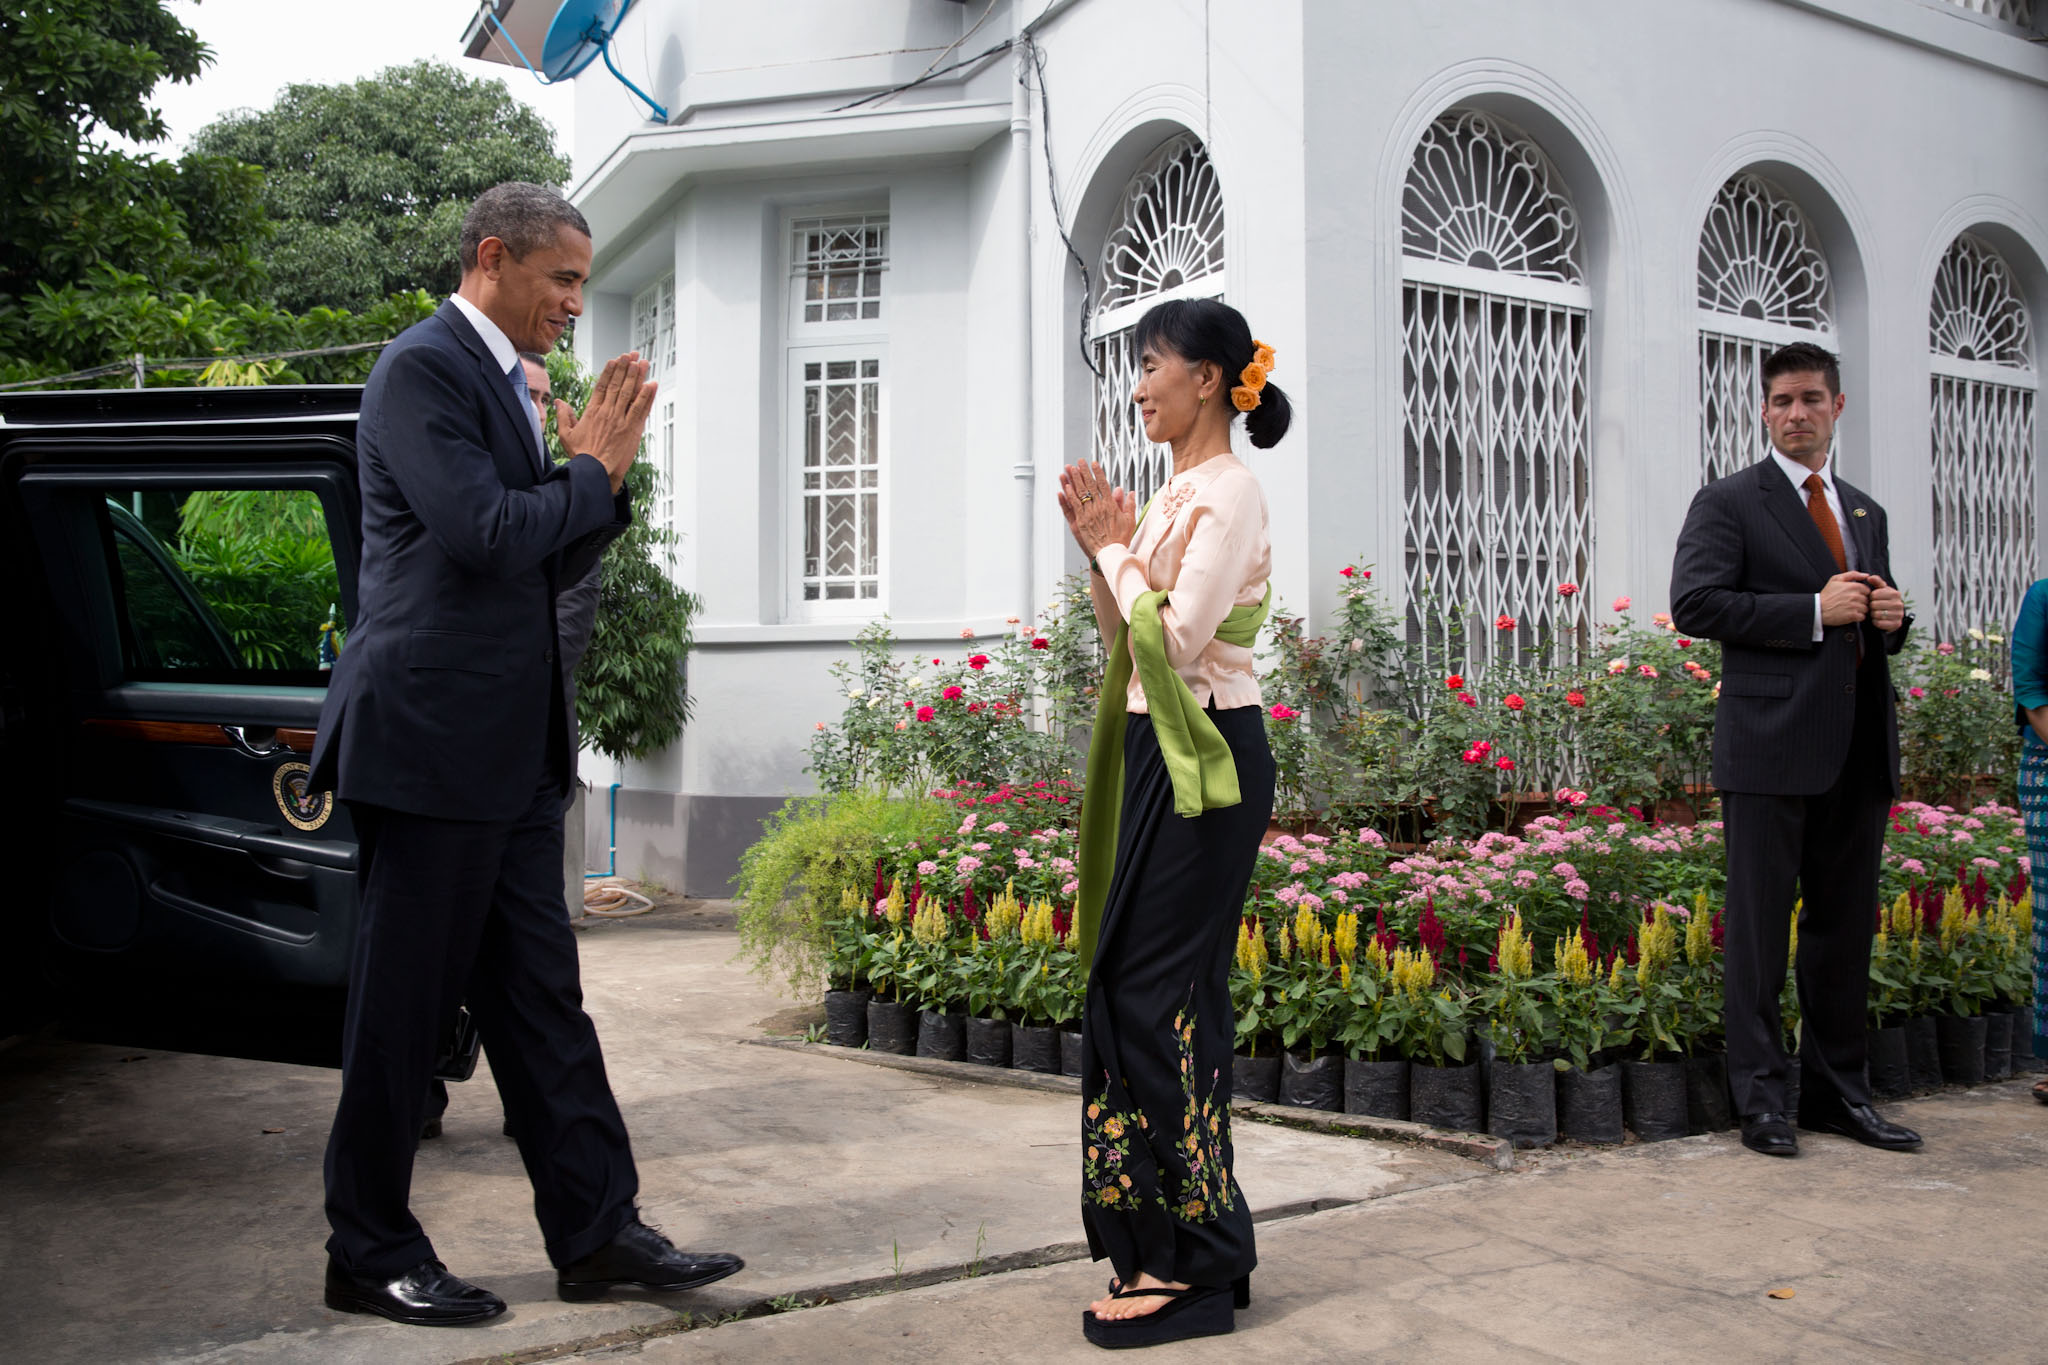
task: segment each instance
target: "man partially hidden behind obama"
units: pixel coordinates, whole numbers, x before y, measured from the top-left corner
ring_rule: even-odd
[[[1762,365],[1763,419],[1773,448],[1759,462],[1698,490],[1677,543],[1671,588],[1672,618],[1678,630],[1720,642],[1723,657],[1713,739],[1713,783],[1721,797],[1728,876],[1725,913],[1726,1029],[1730,1085],[1745,1147],[1770,1156],[1796,1156],[1799,1129],[1839,1134],[1880,1149],[1915,1151],[1921,1137],[1876,1113],[1866,1075],[1866,1003],[1885,821],[1899,791],[1898,727],[1887,659],[1903,647],[1912,620],[1891,575],[1885,510],[1832,469],[1832,437],[1846,401],[1835,359],[1819,347],[1799,342],[1772,353]],[[1800,920],[1795,977],[1800,1007],[1800,1086],[1796,1115],[1789,1111],[1789,1058],[1778,1005],[1795,903]]]
[[[464,1000],[477,1025],[534,1193],[534,1206],[563,1300],[596,1300],[618,1285],[673,1292],[709,1284],[743,1268],[737,1256],[680,1251],[637,1216],[638,1175],[592,1022],[582,1008],[576,942],[562,903],[563,813],[577,750],[557,602],[632,519],[623,479],[636,457],[655,392],[646,363],[632,352],[607,363],[580,418],[565,402],[554,406],[566,463],[550,465],[518,352],[547,352],[581,309],[593,248],[583,215],[552,190],[513,181],[480,195],[460,229],[461,283],[455,296],[384,349],[363,393],[357,441],[363,541],[357,618],[332,676],[313,755],[313,785],[339,793],[357,833],[361,917],[351,967],[341,1092],[326,1157],[327,1306],[422,1326],[480,1322],[505,1312],[501,1298],[448,1272],[408,1206],[413,1156],[444,1026]]]

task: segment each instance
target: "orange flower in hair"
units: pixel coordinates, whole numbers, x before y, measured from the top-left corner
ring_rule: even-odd
[[[1240,381],[1242,385],[1258,390],[1262,390],[1268,378],[1268,369],[1255,361],[1241,370]]]
[[[1274,348],[1267,344],[1254,339],[1254,353],[1253,362],[1269,373],[1275,366],[1275,353]]]
[[[1231,397],[1234,405],[1238,411],[1247,413],[1257,408],[1261,401],[1261,395],[1258,388],[1247,386],[1238,386],[1231,389]]]

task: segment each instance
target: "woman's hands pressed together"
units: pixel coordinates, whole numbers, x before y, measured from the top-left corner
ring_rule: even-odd
[[[1058,493],[1059,505],[1078,547],[1092,560],[1104,546],[1115,544],[1129,545],[1136,531],[1136,513],[1132,497],[1123,489],[1111,486],[1103,469],[1092,462],[1085,461],[1062,468]]]

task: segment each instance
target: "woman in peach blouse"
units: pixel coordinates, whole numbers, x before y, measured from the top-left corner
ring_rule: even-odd
[[[1090,968],[1083,1032],[1084,1222],[1095,1259],[1110,1258],[1117,1278],[1084,1315],[1084,1333],[1099,1346],[1137,1346],[1232,1330],[1256,1261],[1250,1211],[1233,1177],[1229,1119],[1234,1022],[1228,983],[1240,912],[1272,806],[1275,778],[1251,647],[1269,601],[1270,547],[1264,498],[1256,478],[1232,453],[1232,423],[1241,412],[1251,444],[1265,449],[1284,436],[1291,416],[1285,395],[1267,379],[1275,358],[1236,310],[1213,300],[1165,302],[1146,313],[1134,332],[1143,376],[1134,393],[1149,440],[1172,447],[1173,476],[1143,512],[1092,463],[1069,466],[1061,476],[1060,506],[1090,566],[1094,606],[1109,653],[1083,803],[1079,947]]]

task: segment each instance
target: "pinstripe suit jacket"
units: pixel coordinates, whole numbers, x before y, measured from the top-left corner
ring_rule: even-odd
[[[1899,769],[1895,695],[1890,682],[1888,656],[1902,649],[1911,621],[1887,634],[1866,623],[1826,628],[1820,641],[1813,640],[1814,596],[1836,572],[1833,557],[1807,511],[1803,497],[1769,457],[1697,491],[1677,543],[1670,590],[1674,623],[1683,633],[1718,640],[1724,652],[1714,735],[1712,783],[1720,790],[1775,795],[1819,795],[1833,786],[1849,753],[1859,689],[1874,689],[1882,712],[1891,793],[1897,797]],[[1835,482],[1857,567],[1892,584],[1886,513],[1875,501],[1836,475]],[[1860,670],[1856,643],[1860,633],[1865,646]]]

